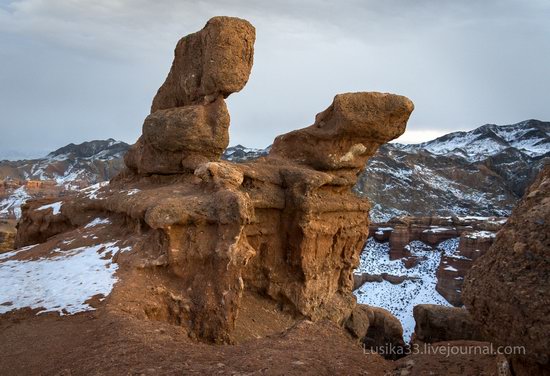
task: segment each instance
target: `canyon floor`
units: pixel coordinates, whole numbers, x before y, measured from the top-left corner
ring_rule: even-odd
[[[182,328],[162,322],[138,320],[129,316],[105,314],[99,307],[98,311],[66,316],[51,314],[36,315],[32,310],[23,310],[0,316],[0,375],[159,375],[191,374],[204,375],[379,375],[498,375],[499,366],[504,360],[493,355],[459,355],[447,357],[422,354],[411,355],[398,361],[389,361],[376,354],[365,353],[362,347],[352,342],[340,328],[327,321],[315,323],[301,320],[283,332],[259,339],[248,339],[234,345],[209,345],[190,340]],[[473,344],[464,342],[454,342],[455,346]]]

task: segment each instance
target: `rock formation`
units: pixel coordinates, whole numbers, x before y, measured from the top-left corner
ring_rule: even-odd
[[[496,232],[506,223],[506,218],[494,217],[413,217],[408,216],[394,218],[388,222],[371,224],[369,230],[369,237],[373,237],[378,243],[388,242],[390,260],[401,260],[408,270],[423,260],[412,254],[408,245],[414,241],[420,241],[433,248],[434,252],[443,252],[436,274],[437,280],[436,290],[451,304],[456,307],[461,307],[463,304],[461,296],[464,278],[474,261],[485,253],[493,243]],[[354,275],[355,289],[367,282],[379,282],[386,280],[394,284],[402,282],[408,278],[403,275],[391,275],[383,273],[379,275],[373,275],[356,271]],[[449,250],[455,246],[441,244],[446,241],[453,238],[457,240],[458,249]]]
[[[0,253],[9,250],[13,249],[15,240],[16,231],[12,220],[0,220]]]
[[[427,304],[422,304],[414,307],[413,313],[416,325],[414,335],[414,340],[429,343],[433,343],[445,341],[466,340],[483,341],[484,339],[478,326],[466,309],[463,308],[449,307]]]
[[[187,328],[191,336],[215,342],[230,342],[244,294],[257,294],[276,303],[283,309],[297,316],[313,320],[328,319],[343,326],[355,307],[352,275],[368,233],[369,203],[353,194],[352,188],[367,159],[383,144],[401,135],[414,105],[406,97],[380,93],[349,93],[337,95],[331,105],[316,117],[315,123],[309,127],[277,137],[270,154],[251,163],[235,164],[218,160],[228,141],[229,116],[224,99],[246,84],[252,65],[254,29],[247,21],[234,18],[216,17],[208,22],[203,30],[183,38],[177,45],[171,71],[153,101],[151,113],[145,120],[142,135],[125,157],[127,168],[107,186],[66,198],[55,221],[51,219],[52,213],[35,212],[38,203],[26,204],[19,230],[18,247],[46,237],[53,243],[62,241],[87,227],[93,218],[108,218],[111,224],[104,230],[111,234],[122,234],[133,243],[131,252],[118,256],[120,282],[104,304],[109,309],[130,312],[135,316],[172,322]]]
[[[355,339],[356,337],[365,349],[371,349],[377,351],[383,347],[390,346],[394,349],[396,353],[404,354],[405,344],[403,337],[403,329],[399,320],[388,311],[382,308],[369,306],[368,305],[358,304],[353,310],[345,323],[345,326]],[[393,359],[397,358],[396,354],[387,353],[389,354],[383,354],[386,358]]]
[[[466,307],[492,340],[501,345],[524,346],[526,351],[525,356],[517,355],[512,364],[516,374],[547,374],[550,367],[550,288],[550,205],[550,166],[546,166],[526,193],[520,204],[516,207],[504,228],[499,232],[493,245],[486,254],[478,259],[470,271],[465,282],[463,296]]]

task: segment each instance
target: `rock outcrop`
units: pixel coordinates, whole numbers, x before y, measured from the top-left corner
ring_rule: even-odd
[[[480,341],[486,340],[482,335],[479,327],[466,309],[462,308],[438,306],[439,305],[422,304],[414,307],[413,313],[416,324],[414,334],[414,340],[426,343],[433,343],[447,341],[465,340]]]
[[[501,345],[525,346],[525,356],[517,355],[512,364],[516,375],[548,372],[550,364],[550,278],[550,166],[546,166],[529,189],[520,203],[513,211],[507,223],[497,236],[495,242],[486,254],[477,260],[470,271],[465,282],[463,296],[466,307],[492,340]]]
[[[243,295],[256,294],[275,302],[293,315],[314,320],[328,319],[344,326],[356,305],[353,293],[353,272],[368,234],[369,203],[352,192],[357,176],[367,160],[380,145],[402,134],[414,104],[403,96],[379,93],[349,93],[337,95],[328,109],[318,115],[312,126],[277,137],[270,153],[254,162],[235,164],[218,160],[228,141],[229,116],[223,99],[245,86],[252,64],[254,29],[248,22],[236,18],[215,17],[199,32],[183,38],[178,44],[170,74],[154,99],[151,113],[145,121],[142,135],[125,157],[127,168],[107,186],[64,199],[57,222],[51,219],[52,213],[33,212],[39,204],[31,203],[24,207],[18,246],[47,235],[52,243],[64,241],[64,231],[78,231],[99,216],[111,220],[110,231],[133,241],[132,252],[117,256],[121,281],[106,301],[106,308],[131,313],[135,316],[171,322],[185,327],[191,336],[214,342],[231,342]],[[376,314],[371,328],[381,328],[375,338],[387,336],[388,319],[378,319]]]
[[[15,227],[13,220],[0,220],[0,253],[14,248],[15,238],[16,234]]]
[[[345,326],[354,338],[358,339],[364,348],[380,353],[389,359],[397,359],[396,353],[405,354],[405,343],[403,337],[403,329],[399,320],[388,311],[382,308],[369,306],[362,304],[358,304],[353,310],[351,314],[345,323]],[[392,347],[395,353],[391,353],[383,354],[383,348],[388,348]]]
[[[173,64],[166,80],[159,90],[153,101],[150,115],[145,119],[142,136],[126,155],[125,162],[130,169],[139,174],[173,174],[193,171],[201,164],[219,159],[229,142],[229,115],[224,99],[232,93],[240,91],[248,81],[253,61],[253,47],[255,39],[255,29],[250,23],[242,19],[227,17],[216,17],[211,19],[201,31],[182,38],[177,44]]]

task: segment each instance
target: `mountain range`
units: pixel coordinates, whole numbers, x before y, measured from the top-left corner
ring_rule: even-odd
[[[454,132],[424,143],[406,145],[397,143],[384,144],[374,157],[370,159],[355,188],[356,194],[368,197],[372,203],[371,218],[377,222],[384,222],[395,216],[410,215],[418,216],[449,215],[508,216],[512,209],[536,174],[550,161],[550,122],[528,120],[516,124],[499,126],[490,123],[468,132]],[[64,190],[79,189],[112,178],[124,167],[123,156],[130,146],[126,143],[112,139],[67,145],[39,159],[15,161],[0,161],[0,180],[4,180],[4,188],[0,193],[0,213],[8,205],[14,205],[10,197],[18,186],[8,184],[15,181],[44,180],[53,181]],[[237,145],[226,149],[222,159],[237,162],[244,162],[258,158],[268,153],[270,149],[255,149]],[[19,188],[17,202],[21,202],[20,198],[27,195]]]

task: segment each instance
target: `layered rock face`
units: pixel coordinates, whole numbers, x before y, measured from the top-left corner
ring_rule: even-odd
[[[130,169],[140,174],[171,174],[194,171],[200,164],[219,159],[229,142],[228,128],[230,119],[224,99],[232,93],[240,91],[248,81],[253,62],[253,49],[255,38],[255,29],[249,22],[237,18],[225,17],[216,17],[211,19],[201,31],[182,38],[176,46],[174,60],[166,81],[159,89],[151,107],[151,114],[145,119],[142,136],[126,155],[125,162]]]
[[[145,121],[142,135],[124,159],[128,168],[106,187],[64,200],[57,223],[33,211],[38,204],[25,205],[18,246],[25,245],[42,234],[49,236],[80,228],[96,216],[109,217],[134,243],[134,252],[119,257],[121,281],[106,302],[108,307],[148,318],[168,321],[187,327],[190,335],[216,342],[231,342],[243,294],[253,293],[275,301],[283,308],[298,316],[317,320],[326,318],[343,325],[355,307],[352,275],[368,232],[369,203],[351,192],[357,178],[367,159],[382,144],[402,134],[414,104],[403,96],[378,93],[349,93],[336,96],[332,105],[318,116],[312,126],[277,137],[270,154],[251,163],[234,164],[218,160],[228,141],[229,115],[223,98],[245,86],[252,64],[254,29],[247,21],[218,16],[208,22],[204,29],[181,40],[176,47],[175,58],[169,76],[153,101],[152,111]]]
[[[515,359],[514,370],[518,374],[531,374],[544,370],[547,374],[550,364],[550,272],[550,166],[546,166],[529,189],[520,203],[514,210],[506,225],[498,234],[494,244],[485,255],[479,258],[470,271],[464,285],[463,298],[466,306],[475,319],[496,343],[506,345],[525,346],[526,354]]]

